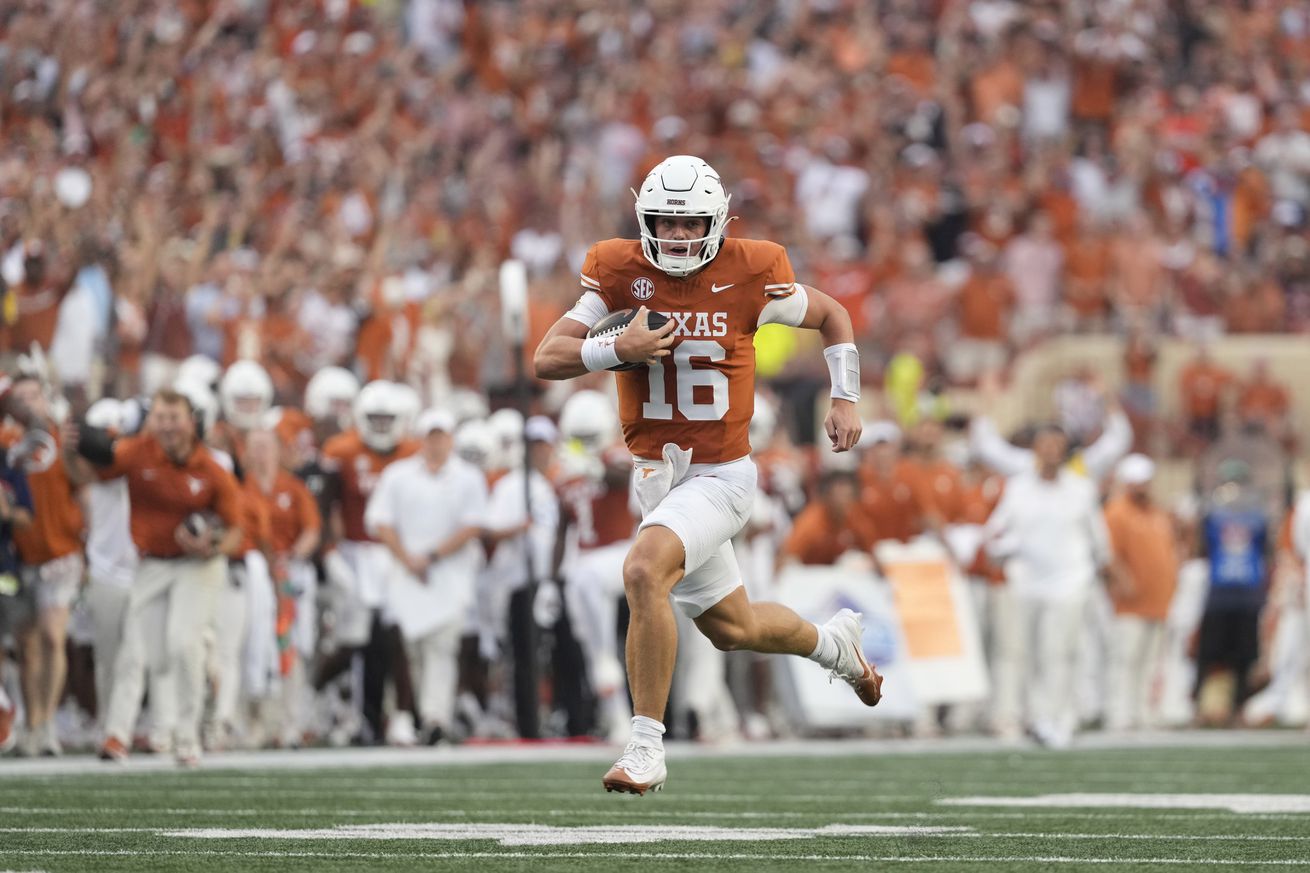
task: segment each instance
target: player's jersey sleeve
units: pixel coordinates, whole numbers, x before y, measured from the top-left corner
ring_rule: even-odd
[[[763,289],[764,303],[757,321],[757,327],[767,324],[781,324],[794,327],[800,325],[808,309],[808,296],[805,287],[796,282],[794,272],[785,250],[779,247],[777,256],[765,276],[765,283]]]
[[[598,245],[594,245],[588,250],[580,274],[580,284],[582,295],[572,309],[564,315],[569,318],[579,322],[590,328],[613,309],[609,295],[602,287],[602,265]]]

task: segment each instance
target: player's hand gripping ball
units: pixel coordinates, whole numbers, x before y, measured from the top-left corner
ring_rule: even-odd
[[[613,312],[607,315],[594,325],[588,333],[588,337],[618,337],[632,321],[641,309],[626,309]],[[647,310],[646,315],[646,328],[651,331],[656,331],[669,322],[668,317],[658,312]],[[614,371],[634,370],[647,366],[647,361],[631,361],[607,369]]]

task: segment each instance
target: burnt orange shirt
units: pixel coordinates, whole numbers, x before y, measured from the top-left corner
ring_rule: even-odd
[[[599,548],[632,538],[636,525],[630,507],[628,487],[617,488],[589,477],[575,477],[560,484],[557,489],[563,511],[577,532],[579,548],[586,550]]]
[[[1242,385],[1237,405],[1242,416],[1246,418],[1274,419],[1286,414],[1289,408],[1288,392],[1279,384],[1267,381],[1263,382],[1252,381]]]
[[[1194,361],[1185,367],[1180,376],[1180,384],[1184,407],[1191,418],[1211,418],[1218,415],[1222,394],[1234,379],[1228,371],[1212,363],[1201,361]]]
[[[236,479],[216,461],[208,448],[197,444],[185,461],[179,464],[168,457],[156,439],[150,433],[116,440],[113,463],[97,471],[102,480],[126,477],[131,507],[130,529],[134,544],[144,557],[167,558],[183,557],[184,552],[174,537],[177,527],[193,512],[214,511],[229,529],[242,525],[242,505],[240,487]]]
[[[39,565],[81,551],[85,524],[75,487],[69,479],[61,455],[58,433],[49,433],[23,466],[33,503],[33,522],[25,528],[13,530],[13,540],[21,560],[28,565]],[[0,447],[6,451],[22,437],[22,430],[8,429],[0,437]]]
[[[1116,613],[1137,615],[1150,620],[1161,621],[1166,617],[1176,584],[1179,566],[1179,557],[1172,519],[1163,509],[1153,505],[1141,506],[1122,493],[1111,499],[1105,509],[1105,519],[1115,557],[1127,568],[1136,590],[1131,598],[1112,597]]]
[[[693,463],[717,463],[735,460],[751,453],[747,430],[753,413],[755,364],[754,336],[763,308],[772,300],[796,294],[795,278],[784,248],[772,242],[727,238],[713,262],[685,279],[672,279],[647,261],[637,240],[614,239],[595,244],[588,252],[582,268],[582,290],[599,294],[610,312],[644,305],[676,320],[672,353],[659,365],[616,373],[620,416],[626,443],[635,458],[660,459],[666,442],[693,450]]]
[[[264,495],[247,484],[241,490],[241,523],[244,537],[241,549],[242,554],[252,551],[267,551],[271,549],[272,531],[270,510]]]
[[[812,502],[797,516],[782,549],[784,555],[795,556],[802,564],[817,565],[831,565],[844,553],[851,550],[870,551],[878,538],[872,522],[857,505],[844,519],[836,519],[822,502]]]
[[[61,291],[48,281],[37,287],[24,283],[10,290],[15,294],[17,309],[17,319],[10,332],[10,343],[13,350],[26,354],[33,342],[45,350],[50,350],[57,324],[60,306],[68,288]]]
[[[965,509],[964,489],[959,469],[945,460],[938,459],[927,461],[912,457],[904,461],[907,476],[915,492],[917,501],[925,513],[934,516],[942,525],[964,521]]]
[[[311,493],[301,480],[285,470],[280,470],[273,484],[272,490],[265,495],[252,480],[250,487],[263,496],[270,514],[272,550],[276,556],[289,553],[297,540],[307,531],[319,532],[323,524],[317,505]]]
[[[329,470],[337,473],[341,479],[340,506],[345,540],[359,542],[373,542],[365,528],[364,515],[368,500],[382,472],[390,463],[414,454],[418,448],[417,440],[402,440],[392,452],[384,455],[367,446],[354,428],[332,437],[324,446],[322,463]]]
[[[894,539],[906,542],[921,532],[924,507],[920,501],[913,473],[905,460],[897,463],[889,479],[880,477],[867,467],[862,467],[859,472],[861,489],[860,494],[861,507],[871,522],[879,540]]]
[[[960,291],[960,327],[962,336],[974,339],[1000,341],[1007,335],[1006,325],[1008,320],[1008,314],[1013,302],[1013,289],[1008,279],[1000,275],[982,275],[974,274],[966,281]]]

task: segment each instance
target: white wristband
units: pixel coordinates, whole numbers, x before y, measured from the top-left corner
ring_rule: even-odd
[[[853,343],[841,343],[824,348],[824,355],[829,369],[831,382],[831,398],[858,402],[860,396],[861,382],[858,350]]]
[[[618,355],[616,347],[617,334],[603,337],[589,337],[584,340],[581,349],[581,358],[584,365],[589,371],[607,370],[622,363]]]

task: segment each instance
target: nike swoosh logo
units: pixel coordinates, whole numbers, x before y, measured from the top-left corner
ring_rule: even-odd
[[[712,284],[711,289],[712,293],[716,294],[735,286],[735,282],[727,285],[720,286],[716,284]]]

